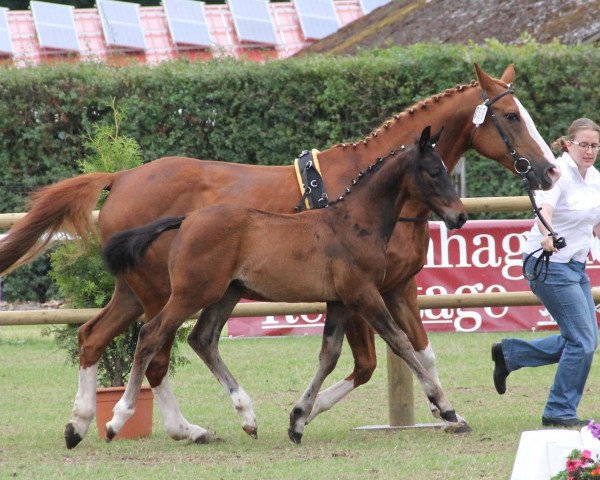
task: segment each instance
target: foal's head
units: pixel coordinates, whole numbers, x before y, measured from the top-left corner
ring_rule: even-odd
[[[442,130],[433,136],[431,136],[429,125],[423,131],[415,149],[409,159],[408,174],[404,176],[405,187],[411,199],[421,202],[441,218],[449,229],[461,228],[468,218],[464,207],[441,158],[434,149],[435,145],[438,141]]]

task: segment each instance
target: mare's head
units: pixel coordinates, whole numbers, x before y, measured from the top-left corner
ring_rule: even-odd
[[[404,177],[407,183],[405,186],[411,199],[421,202],[440,217],[449,229],[456,229],[462,227],[467,220],[467,213],[454,186],[442,159],[434,149],[441,135],[441,131],[431,137],[431,127],[427,126],[422,132],[411,155],[407,158],[409,171]]]
[[[484,156],[495,160],[507,168],[526,175],[530,188],[549,190],[560,176],[560,172],[554,163],[554,157],[550,149],[538,132],[528,112],[513,94],[512,87],[515,74],[513,64],[508,67],[499,80],[493,79],[475,63],[475,68],[481,92],[480,117],[476,112],[473,117],[471,143],[472,147]]]

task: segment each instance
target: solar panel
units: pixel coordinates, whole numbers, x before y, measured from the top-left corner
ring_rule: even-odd
[[[0,7],[0,54],[10,54],[14,53],[9,29],[8,28],[8,23],[6,17],[6,13],[8,10],[8,8]]]
[[[392,0],[360,0],[360,4],[363,11],[365,15],[368,14],[377,8],[386,4],[390,2]]]
[[[240,41],[246,41],[260,43],[270,45],[276,45],[279,43],[272,23],[267,0],[228,0],[229,6],[232,15],[237,35]]]
[[[214,44],[209,31],[204,9],[204,3],[193,0],[163,0],[163,7],[166,14],[170,32],[174,42],[183,44],[196,45],[204,47],[209,47]]]
[[[98,0],[97,4],[100,14],[103,29],[106,41],[109,46],[116,46],[129,48],[137,50],[146,50],[146,44],[138,12],[139,5],[132,3],[124,2],[113,0]]]
[[[39,42],[41,47],[70,51],[80,51],[80,48],[74,21],[72,6],[36,1],[31,1],[30,5],[33,13],[34,22],[37,32]]]
[[[300,19],[301,28],[305,38],[310,39],[321,39],[337,31],[339,27],[339,21],[337,17],[334,5],[332,0],[293,0]]]

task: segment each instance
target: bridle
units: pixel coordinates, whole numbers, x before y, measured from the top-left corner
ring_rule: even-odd
[[[553,244],[555,248],[560,249],[566,247],[566,240],[555,232],[540,213],[541,208],[537,206],[534,195],[534,190],[531,186],[533,182],[531,177],[534,175],[529,159],[519,155],[501,126],[491,107],[496,102],[505,96],[514,93],[509,83],[507,90],[489,99],[485,90],[482,89],[483,103],[477,106],[474,114],[473,121],[476,129],[479,125],[483,123],[488,113],[496,129],[500,135],[514,161],[514,169],[521,178],[525,189],[531,202],[533,213],[550,233],[548,235],[553,238]],[[524,277],[531,281],[535,280],[541,275],[543,266],[545,266],[545,273],[542,281],[546,279],[549,260],[552,252],[546,251],[541,248],[527,255],[523,264],[523,273]],[[536,260],[531,274],[526,273],[525,268],[532,256],[541,250],[544,250]]]

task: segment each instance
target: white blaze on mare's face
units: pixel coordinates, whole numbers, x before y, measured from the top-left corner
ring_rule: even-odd
[[[543,154],[547,161],[554,165],[555,165],[555,158],[551,150],[547,144],[543,139],[537,130],[533,121],[531,117],[527,111],[517,98],[513,97],[519,109],[520,115],[524,121],[527,129],[530,135],[538,144],[543,153]]]

